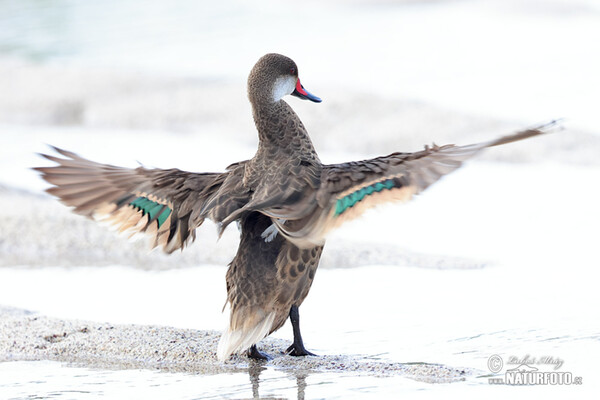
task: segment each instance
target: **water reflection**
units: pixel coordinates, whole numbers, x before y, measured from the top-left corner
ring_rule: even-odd
[[[85,400],[101,397],[114,398],[175,399],[210,399],[215,398],[250,399],[304,399],[307,385],[306,380],[308,373],[293,371],[286,372],[276,371],[257,362],[252,362],[244,372],[227,373],[212,375],[193,373],[178,373],[164,372],[141,369],[129,369],[117,370],[80,367],[52,361],[18,361],[14,362],[0,362],[0,397],[14,399],[53,398]],[[343,385],[336,388],[343,392]]]
[[[285,397],[276,397],[270,396],[261,398],[259,389],[260,383],[260,374],[267,369],[262,362],[256,361],[251,361],[251,364],[248,369],[249,378],[252,386],[252,393],[253,399],[267,399],[271,400],[276,399],[282,399]],[[306,383],[306,379],[309,374],[305,371],[290,371],[289,376],[295,377],[296,381],[297,395],[297,400],[304,400],[305,396]]]
[[[252,386],[252,394],[254,399],[260,399],[259,390],[259,377],[261,372],[266,369],[266,368],[261,365],[257,363],[255,365],[251,365],[248,370],[249,374],[250,381]]]

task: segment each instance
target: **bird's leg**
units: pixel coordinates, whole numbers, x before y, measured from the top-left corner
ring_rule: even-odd
[[[293,305],[290,310],[289,314],[293,329],[294,339],[293,344],[286,350],[286,354],[294,356],[305,356],[309,355],[312,356],[316,356],[316,355],[306,350],[304,346],[300,331],[299,320],[299,312],[297,306]]]
[[[247,356],[250,358],[258,360],[267,361],[271,358],[266,354],[262,352],[257,349],[256,345],[252,345],[247,351]]]

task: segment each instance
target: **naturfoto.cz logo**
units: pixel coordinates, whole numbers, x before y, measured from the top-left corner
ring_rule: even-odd
[[[521,358],[513,356],[509,357],[506,363],[509,367],[515,365],[515,367],[507,368],[503,377],[493,377],[488,379],[490,384],[521,385],[578,385],[582,384],[582,377],[576,375],[575,378],[571,372],[556,371],[564,365],[564,361],[558,358],[548,356],[535,358],[528,355]],[[488,368],[492,373],[497,374],[501,372],[504,366],[504,360],[498,355],[491,355],[487,361]],[[540,371],[536,365],[552,366],[553,371]]]

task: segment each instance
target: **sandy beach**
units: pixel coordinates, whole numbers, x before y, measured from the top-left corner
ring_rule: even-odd
[[[284,355],[284,351],[289,344],[280,339],[269,338],[261,343],[262,349],[274,358],[266,363],[249,360],[243,356],[234,356],[227,362],[217,362],[216,353],[220,332],[212,331],[188,330],[156,326],[123,325],[51,318],[18,309],[2,307],[0,313],[0,362],[52,360],[95,368],[122,369],[155,369],[173,372],[212,374],[243,372],[261,365],[283,370],[292,370],[296,373],[340,372],[363,375],[380,376],[398,375],[425,382],[450,382],[462,380],[473,374],[471,370],[431,364],[410,365],[401,363],[389,363],[365,360],[359,356],[326,356],[298,358]]]

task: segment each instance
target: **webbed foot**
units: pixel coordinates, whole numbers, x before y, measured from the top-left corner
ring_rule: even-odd
[[[252,345],[247,351],[247,355],[249,358],[261,361],[268,361],[272,358],[271,357],[257,349],[256,345]]]
[[[317,356],[316,354],[312,353],[305,349],[302,343],[298,344],[297,343],[293,343],[292,345],[288,347],[285,353],[292,356]]]

